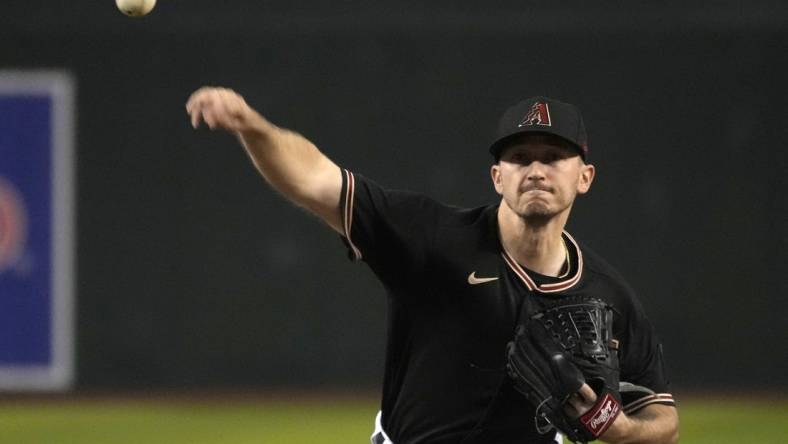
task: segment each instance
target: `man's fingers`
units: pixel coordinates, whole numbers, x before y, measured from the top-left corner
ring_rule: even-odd
[[[578,393],[582,398],[584,400],[592,404],[596,402],[597,397],[595,393],[588,384],[584,383],[579,390]]]
[[[205,94],[211,87],[201,87],[192,93],[187,100],[186,105],[187,112],[191,112],[193,110],[198,107],[203,98],[207,94]]]
[[[579,416],[584,410],[585,405],[582,399],[579,394],[575,393],[569,398],[567,402],[571,406],[573,411],[569,412],[570,416]]]
[[[190,119],[191,121],[192,127],[196,129],[199,125],[199,124],[201,117],[201,110],[189,109],[188,111],[190,115]]]
[[[193,128],[197,128],[202,118],[203,111],[206,106],[206,100],[207,96],[206,92],[206,88],[200,88],[191,95],[187,101],[186,106],[186,110],[190,117]]]
[[[213,108],[205,108],[201,110],[202,119],[210,129],[214,129],[217,125],[217,120]]]
[[[221,121],[222,106],[219,100],[217,100],[215,92],[209,91],[205,91],[203,94],[196,96],[190,107],[192,119],[192,123],[195,129],[201,120],[210,128],[213,129],[220,125]]]
[[[185,106],[193,127],[197,128],[202,120],[212,129],[221,128],[231,131],[237,131],[243,126],[248,106],[242,97],[232,90],[226,88],[204,87],[194,92],[187,101]]]
[[[576,417],[585,413],[592,408],[596,401],[597,397],[594,391],[587,384],[583,384],[579,390],[568,398],[567,403],[571,410],[565,410],[568,415]]]

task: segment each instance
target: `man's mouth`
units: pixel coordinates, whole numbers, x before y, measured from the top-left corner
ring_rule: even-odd
[[[529,186],[522,189],[522,193],[526,193],[534,191],[540,191],[548,193],[552,193],[552,188],[548,187],[540,186]]]

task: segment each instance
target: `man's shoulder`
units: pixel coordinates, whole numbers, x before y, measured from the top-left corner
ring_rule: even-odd
[[[385,186],[359,173],[352,173],[356,183],[356,187],[366,188],[368,192],[368,198],[376,205],[383,205],[402,209],[412,218],[427,217],[434,219],[434,222],[440,226],[468,226],[480,221],[496,204],[473,207],[467,207],[439,200],[423,192],[408,189]]]
[[[409,190],[391,189],[387,192],[392,204],[405,206],[414,209],[413,218],[428,217],[436,224],[435,228],[445,230],[452,231],[452,229],[463,230],[487,231],[488,227],[498,205],[494,204],[472,207],[463,206],[436,199],[424,193]]]
[[[475,207],[464,207],[450,204],[438,203],[444,207],[442,225],[449,227],[455,227],[459,228],[480,225],[485,225],[489,223],[491,214],[494,213],[495,205],[487,205]]]
[[[591,249],[581,244],[584,261],[584,279],[586,291],[593,295],[611,303],[617,313],[627,319],[641,319],[644,313],[642,304],[636,291],[616,268],[609,263],[600,255]]]
[[[588,274],[587,279],[592,281],[597,285],[603,285],[607,290],[615,293],[618,298],[636,299],[636,293],[629,283],[619,271],[598,253],[583,243],[578,242],[583,255],[584,265],[584,273]]]

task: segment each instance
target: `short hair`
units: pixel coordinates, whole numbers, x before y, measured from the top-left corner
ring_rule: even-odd
[[[497,152],[495,159],[495,163],[498,163],[502,154],[511,146],[525,143],[527,140],[532,139],[542,140],[547,144],[560,147],[577,153],[578,156],[584,161],[581,148],[569,141],[561,137],[550,133],[532,131],[513,135],[503,140],[500,148]]]

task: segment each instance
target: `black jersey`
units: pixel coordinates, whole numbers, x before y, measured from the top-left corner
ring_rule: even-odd
[[[360,175],[344,170],[342,208],[345,238],[352,259],[366,261],[388,292],[388,334],[381,410],[383,429],[396,444],[519,443],[553,443],[553,434],[539,435],[534,428],[534,409],[511,385],[505,371],[505,345],[511,339],[523,303],[526,310],[537,311],[552,299],[574,294],[603,299],[614,307],[614,338],[619,341],[621,380],[643,388],[635,396],[624,395],[624,412],[631,413],[651,403],[673,404],[663,367],[661,347],[632,289],[612,267],[585,247],[581,247],[567,232],[563,234],[570,255],[569,267],[561,278],[547,277],[523,268],[504,251],[498,237],[497,204],[468,210],[445,205],[417,193],[387,190]]]

